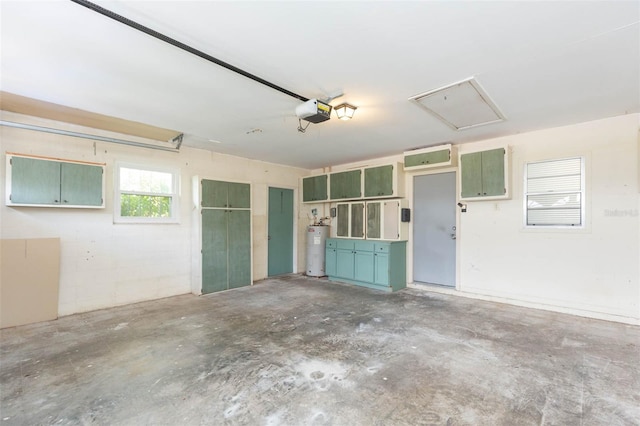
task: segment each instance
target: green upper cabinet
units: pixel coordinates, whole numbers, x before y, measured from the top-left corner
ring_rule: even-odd
[[[85,206],[98,206],[102,205],[102,189],[103,171],[102,167],[98,166],[70,163],[61,163],[61,183],[60,187],[61,195],[61,202],[66,205]]]
[[[389,196],[393,196],[393,165],[387,165],[385,166],[373,167],[365,169],[365,197]]]
[[[303,178],[303,202],[319,202],[328,200],[328,175],[324,174],[325,175],[312,176]]]
[[[60,204],[60,164],[59,162],[20,157],[14,157],[10,160],[11,174],[11,190],[10,199],[12,203],[19,204]]]
[[[453,166],[455,157],[453,150],[453,146],[449,144],[439,146],[404,152],[404,170],[406,171],[440,167]]]
[[[7,205],[34,206],[70,207],[79,207],[100,208],[104,207],[103,181],[104,177],[104,166],[89,164],[49,160],[15,156],[10,156],[7,172],[10,185]]]
[[[238,183],[202,179],[202,207],[217,208],[250,208],[250,184]]]
[[[341,172],[331,173],[330,178],[330,196],[331,200],[350,199],[357,199],[362,197],[362,170],[360,169]]]
[[[228,208],[250,208],[251,203],[250,202],[251,195],[250,192],[250,185],[245,183],[231,183],[231,181],[228,185]]]
[[[364,198],[370,198],[402,197],[404,194],[404,173],[400,163],[395,163],[384,165],[364,168]]]
[[[508,190],[507,171],[508,158],[506,149],[501,148],[486,151],[463,154],[460,156],[461,182],[461,189],[460,198],[463,199],[508,198],[509,194]]]

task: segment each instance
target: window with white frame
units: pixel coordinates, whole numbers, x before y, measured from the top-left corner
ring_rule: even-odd
[[[527,163],[525,167],[525,225],[531,227],[584,227],[584,198],[585,193],[584,184],[584,159],[580,157]]]
[[[178,221],[178,203],[179,174],[177,170],[173,170],[122,164],[117,164],[116,171],[114,217],[114,222],[154,223],[174,223]]]

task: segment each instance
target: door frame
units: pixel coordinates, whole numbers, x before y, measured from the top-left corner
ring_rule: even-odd
[[[458,192],[460,175],[457,167],[447,167],[434,170],[425,170],[413,172],[406,172],[406,191],[409,201],[409,207],[412,211],[415,207],[414,198],[414,178],[420,176],[455,172],[456,188],[455,201],[459,202],[459,196]],[[431,287],[422,283],[415,283],[413,278],[414,264],[414,249],[413,232],[414,223],[412,219],[409,224],[407,251],[407,282],[409,287],[420,288]],[[455,286],[450,288],[450,290],[460,291],[460,241],[461,237],[460,218],[460,209],[456,208],[456,216],[455,220],[456,224],[455,257]],[[433,286],[435,287],[442,288],[441,286]]]
[[[292,270],[294,274],[299,273],[298,266],[298,253],[299,249],[298,244],[300,230],[298,228],[299,201],[298,198],[298,187],[287,185],[266,184],[265,186],[266,212],[265,211],[266,219],[265,228],[263,236],[266,249],[263,264],[265,265],[264,278],[268,278],[268,260],[269,252],[268,248],[269,218],[269,188],[276,188],[293,190],[293,245],[292,262],[293,260]]]

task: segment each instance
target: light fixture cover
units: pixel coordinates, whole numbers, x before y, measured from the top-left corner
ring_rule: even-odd
[[[470,78],[459,82],[437,89],[410,97],[409,99],[428,111],[449,126],[455,130],[461,130],[505,120],[505,117],[474,78]]]
[[[338,118],[342,120],[348,120],[352,118],[354,114],[357,107],[354,106],[347,103],[343,103],[333,108],[335,111]]]

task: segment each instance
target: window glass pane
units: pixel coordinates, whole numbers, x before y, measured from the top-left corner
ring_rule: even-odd
[[[527,169],[528,178],[547,177],[553,176],[574,175],[580,175],[581,171],[581,158],[571,158],[562,160],[546,161],[535,163],[529,163]]]
[[[135,169],[121,167],[120,170],[120,190],[125,191],[143,192],[165,194],[172,194],[172,173]]]
[[[121,208],[120,215],[123,217],[142,217],[159,218],[157,217],[167,218],[171,217],[171,205],[172,197],[162,196],[135,195],[131,194],[121,194]]]
[[[547,226],[554,225],[562,226],[573,225],[581,225],[581,209],[554,209],[552,210],[529,210],[527,214],[527,225],[543,225]]]
[[[562,176],[531,178],[528,179],[528,193],[551,192],[574,191],[581,191],[581,177],[579,173],[578,175]]]
[[[583,193],[582,158],[565,159],[528,163],[526,167],[526,226],[581,226],[583,218]]]
[[[527,198],[527,204],[529,209],[544,209],[567,208],[581,208],[581,201],[580,193],[574,193],[572,194],[555,194],[529,195]]]

